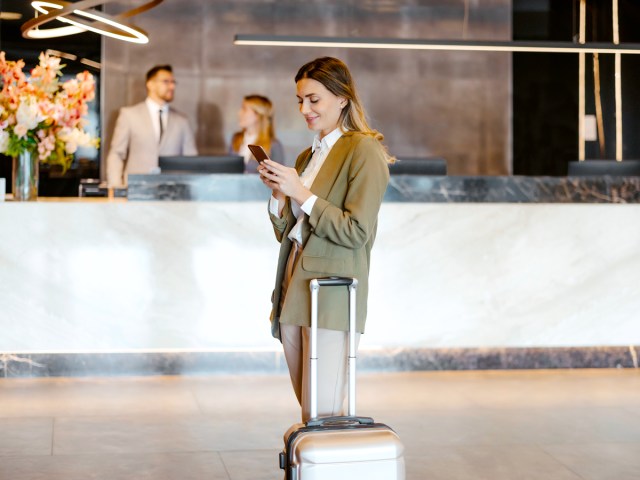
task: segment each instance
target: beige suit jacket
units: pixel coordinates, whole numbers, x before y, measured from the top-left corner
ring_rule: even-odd
[[[148,108],[144,101],[129,107],[123,107],[119,113],[107,158],[107,182],[109,186],[116,187],[126,185],[128,174],[146,174],[154,172],[158,166],[158,157],[164,155],[197,155],[197,150],[193,133],[185,116],[173,108],[169,109],[166,129],[159,144],[156,137]]]
[[[296,222],[288,198],[281,217],[270,215],[276,237],[281,244],[275,287],[272,298],[273,306],[271,320],[278,319],[280,323],[310,326],[310,302],[309,281],[314,278],[330,276],[357,277],[359,284],[357,294],[357,330],[363,333],[367,310],[368,282],[371,249],[376,237],[378,212],[389,180],[389,172],[382,145],[375,138],[360,133],[348,132],[341,137],[332,148],[310,189],[318,198],[303,230],[303,251],[294,271],[281,312],[279,307],[282,281],[292,244],[287,235]],[[319,297],[319,309],[318,322],[319,328],[348,331],[347,288],[322,288]],[[308,149],[297,158],[296,168],[300,174],[310,160],[312,150]]]

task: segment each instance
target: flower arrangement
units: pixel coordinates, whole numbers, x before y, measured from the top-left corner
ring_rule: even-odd
[[[0,153],[15,157],[26,151],[37,152],[38,158],[42,163],[61,165],[66,172],[73,160],[73,155],[80,146],[98,146],[99,138],[93,138],[84,130],[85,122],[83,118],[88,112],[87,103],[95,98],[95,86],[93,76],[87,71],[77,74],[76,78],[61,83],[59,79],[63,67],[60,63],[60,58],[41,53],[39,57],[39,65],[32,69],[28,79],[23,71],[24,61],[6,61],[4,52],[0,52],[0,84],[2,88],[0,92]]]

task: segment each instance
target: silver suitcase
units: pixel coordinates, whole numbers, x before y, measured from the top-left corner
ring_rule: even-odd
[[[352,278],[331,277],[311,280],[310,285],[311,293],[310,400],[311,419],[305,424],[295,424],[284,434],[284,450],[280,454],[280,467],[285,470],[285,478],[289,480],[354,480],[358,479],[377,480],[401,480],[405,478],[404,448],[397,434],[389,427],[380,423],[375,423],[370,417],[356,417],[355,374],[356,370],[355,339],[355,299],[357,280]],[[318,294],[320,286],[349,287],[349,320],[348,397],[348,416],[317,418],[317,316]]]

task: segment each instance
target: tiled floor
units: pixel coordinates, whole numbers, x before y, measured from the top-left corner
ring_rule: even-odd
[[[101,480],[282,479],[276,464],[283,431],[297,419],[297,407],[285,376],[215,376],[207,377],[165,377],[41,379],[0,379],[0,480]],[[562,371],[441,372],[369,374],[359,376],[359,411],[396,428],[406,446],[407,478],[413,480],[512,480],[640,480],[640,373],[636,370],[566,370]]]

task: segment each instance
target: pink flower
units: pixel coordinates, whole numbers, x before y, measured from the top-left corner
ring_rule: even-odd
[[[46,160],[51,154],[55,148],[55,141],[54,136],[50,135],[45,137],[42,141],[38,143],[38,151],[40,160]]]
[[[39,58],[39,65],[33,68],[29,79],[24,73],[24,61],[7,61],[4,52],[0,52],[0,139],[6,148],[0,151],[13,156],[28,147],[27,138],[37,139],[37,151],[41,161],[59,163],[68,168],[72,155],[81,145],[97,145],[97,140],[90,137],[84,130],[85,123],[82,117],[88,113],[87,102],[95,98],[95,83],[92,75],[87,72],[80,73],[74,78],[63,83],[59,82],[62,67],[60,58],[42,53]]]
[[[21,124],[17,124],[14,128],[14,132],[18,138],[22,138],[26,136],[28,129],[25,125]]]
[[[68,95],[76,95],[79,91],[80,93],[80,87],[77,80],[74,79],[66,81],[63,85],[64,90],[66,91]]]

